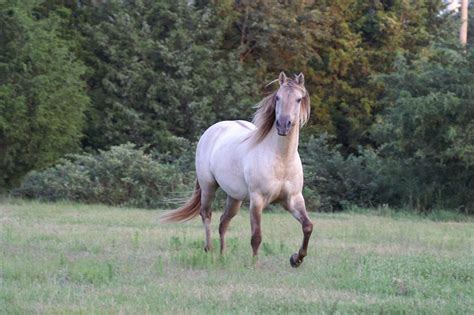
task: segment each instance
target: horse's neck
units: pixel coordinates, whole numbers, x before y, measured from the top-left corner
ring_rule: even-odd
[[[285,160],[294,158],[297,153],[299,141],[299,126],[297,125],[293,126],[290,132],[287,136],[279,136],[276,129],[275,124],[272,129],[267,136],[266,141],[270,148],[271,147],[278,156]]]

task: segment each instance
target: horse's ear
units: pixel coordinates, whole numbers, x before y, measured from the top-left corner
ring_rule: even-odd
[[[279,84],[282,85],[285,83],[286,83],[287,79],[287,77],[285,73],[283,72],[281,72],[278,79],[279,80]]]
[[[303,73],[298,74],[300,75],[296,75],[296,79],[295,79],[297,83],[298,84],[302,86],[304,86],[304,84],[305,82]]]

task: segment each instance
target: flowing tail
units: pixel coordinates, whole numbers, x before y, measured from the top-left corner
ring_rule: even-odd
[[[196,179],[195,189],[192,196],[190,200],[187,201],[184,205],[177,209],[173,210],[161,215],[160,220],[162,223],[183,222],[190,220],[197,216],[200,212],[201,200],[201,189],[198,181]]]

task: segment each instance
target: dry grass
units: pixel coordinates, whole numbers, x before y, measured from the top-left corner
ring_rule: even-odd
[[[353,213],[331,214],[313,214],[315,229],[307,259],[299,269],[291,269],[288,259],[299,246],[302,236],[297,222],[286,213],[266,213],[263,218],[263,240],[258,265],[251,258],[248,212],[243,211],[233,220],[228,236],[228,251],[223,258],[216,252],[207,254],[202,251],[203,231],[200,220],[180,225],[160,225],[157,220],[161,212],[62,203],[52,204],[7,200],[0,205],[0,313],[264,313],[444,313],[470,313],[474,308],[474,222],[469,218],[464,222],[438,221],[402,215],[396,217]],[[215,212],[213,226],[216,232],[219,214]],[[218,235],[214,233],[216,249]]]

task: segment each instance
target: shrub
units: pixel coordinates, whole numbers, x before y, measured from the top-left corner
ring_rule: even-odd
[[[360,156],[351,155],[347,158],[343,157],[339,151],[339,146],[330,147],[328,143],[328,136],[324,134],[317,138],[312,137],[306,142],[302,144],[302,159],[304,167],[305,183],[305,189],[304,193],[310,210],[331,211],[342,210],[346,205],[355,204],[363,206],[372,206],[376,199],[376,195],[380,185],[380,180],[376,175],[376,165],[380,162],[377,156],[369,150]]]
[[[305,173],[305,189],[304,193],[309,210],[332,211],[342,210],[348,206],[355,205],[363,207],[372,207],[388,205],[397,208],[410,208],[422,212],[429,212],[433,209],[456,209],[467,214],[472,213],[473,198],[468,193],[467,185],[452,177],[460,175],[451,169],[428,163],[415,158],[401,159],[386,154],[388,148],[383,146],[377,150],[369,149],[360,149],[361,154],[357,156],[351,155],[345,158],[339,151],[339,146],[329,147],[327,134],[316,138],[311,138],[301,146],[302,157]],[[454,191],[453,186],[457,184],[458,191]],[[451,196],[446,196],[447,191],[451,192]],[[441,177],[449,180],[442,182]],[[464,177],[470,177],[468,172]],[[453,174],[447,174],[450,170]]]
[[[113,147],[108,151],[101,151],[96,155],[73,155],[50,168],[40,171],[34,171],[27,175],[21,186],[11,193],[16,196],[52,201],[64,199],[89,203],[102,203],[112,205],[130,206],[148,208],[161,207],[175,205],[170,197],[182,191],[188,187],[189,181],[194,181],[194,175],[187,177],[172,164],[159,162],[147,155],[140,149],[135,149],[132,143]]]

